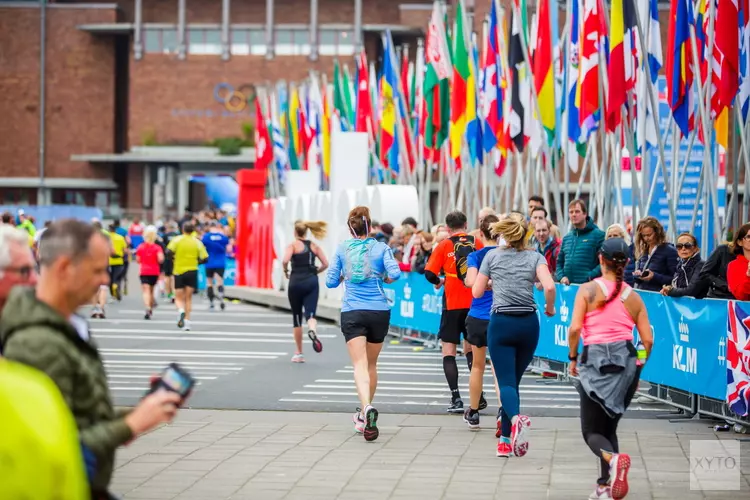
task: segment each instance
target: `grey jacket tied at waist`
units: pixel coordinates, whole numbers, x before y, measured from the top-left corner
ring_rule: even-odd
[[[626,394],[636,375],[636,353],[632,343],[624,340],[607,344],[594,344],[587,346],[581,356],[578,368],[579,378],[575,383],[576,387],[591,399],[599,404],[611,419],[625,412],[625,402]]]

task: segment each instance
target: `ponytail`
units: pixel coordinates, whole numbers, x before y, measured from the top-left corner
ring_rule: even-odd
[[[624,272],[627,264],[627,260],[624,262],[615,262],[604,259],[605,264],[607,268],[615,273],[616,283],[614,290],[612,292],[599,307],[603,308],[617,298],[621,293],[624,281]]]
[[[327,223],[323,221],[305,221],[297,220],[294,226],[295,232],[298,237],[303,238],[309,230],[316,239],[320,240],[325,237],[327,230]]]

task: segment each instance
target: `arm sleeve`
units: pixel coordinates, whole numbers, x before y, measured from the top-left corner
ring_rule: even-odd
[[[682,288],[672,288],[669,292],[669,297],[677,298],[685,296],[697,298],[704,298],[710,286],[711,280],[709,276],[704,277],[692,280],[688,287]]]
[[[340,284],[340,280],[342,272],[342,260],[339,248],[334,255],[330,266],[327,271],[326,276],[326,284],[327,288],[336,288]]]
[[[395,281],[400,278],[401,272],[399,268],[399,263],[395,259],[392,252],[391,248],[386,246],[383,256],[384,266],[386,274],[388,278]]]
[[[427,281],[434,285],[438,285],[440,283],[440,279],[436,274],[429,270],[425,269],[424,272],[425,277]]]
[[[665,274],[659,273],[654,273],[654,278],[650,281],[660,286],[669,285],[674,277],[676,269],[677,257],[676,249],[670,245],[667,244],[665,254],[665,268],[666,272]]]
[[[18,332],[10,338],[5,347],[4,356],[10,359],[35,368],[45,373],[56,384],[68,407],[73,409],[74,372],[73,361],[66,353],[69,347],[63,344],[66,340],[53,333],[46,333],[44,329],[36,329],[28,331]],[[80,437],[83,444],[99,457],[103,457],[113,453],[115,449],[133,438],[132,432],[125,422],[123,416],[111,420],[101,421],[90,425],[86,422],[78,422]]]
[[[746,272],[746,268],[743,269],[744,266],[740,266],[736,265],[737,261],[734,261],[729,264],[727,275],[728,288],[737,300],[746,301],[750,298],[750,278],[747,277]]]
[[[719,247],[711,253],[700,272],[700,278],[711,277],[718,276],[721,260],[721,253],[723,249],[722,247]]]
[[[467,256],[467,267],[470,268],[474,268],[478,269],[479,265],[477,261],[477,252],[473,252]]]
[[[439,275],[443,267],[445,258],[445,254],[444,250],[445,242],[450,240],[445,240],[439,244],[432,253],[425,267],[425,274],[427,277],[427,272],[431,272],[435,276]]]

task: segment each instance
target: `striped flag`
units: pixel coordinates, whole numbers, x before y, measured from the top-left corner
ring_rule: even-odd
[[[718,73],[715,59],[713,63],[714,78],[716,83],[718,96],[718,106],[714,107],[712,102],[712,114],[718,116],[725,107],[731,107],[738,92],[739,78],[739,30],[740,26],[739,19],[739,9],[738,0],[722,0],[721,3],[717,1],[715,27],[715,48],[719,55]]]
[[[741,12],[740,16],[741,36],[740,44],[741,48],[740,55],[740,84],[738,96],[738,101],[744,122],[747,121],[750,114],[750,0],[741,0]]]
[[[568,148],[566,148],[566,159],[569,167],[573,172],[577,172],[579,167],[579,153],[578,148],[581,141],[581,127],[579,117],[579,109],[576,97],[578,85],[580,57],[580,24],[579,20],[580,0],[572,0],[572,7],[570,16],[570,48],[568,56],[567,87],[566,119]]]
[[[551,20],[549,0],[539,0],[538,7],[538,18],[536,38],[536,47],[534,52],[533,65],[534,83],[538,98],[540,118],[541,124],[547,133],[548,144],[554,141],[556,123],[555,84],[554,78],[552,49],[553,45],[551,26]]]
[[[583,0],[583,24],[581,44],[581,62],[578,86],[577,101],[582,132],[582,139],[587,140],[591,133],[598,128],[600,119],[599,86],[599,46],[601,39],[601,23],[598,0]]]
[[[615,131],[622,121],[622,108],[627,102],[628,91],[633,89],[635,80],[635,60],[633,56],[634,50],[634,28],[637,26],[635,8],[631,0],[612,0],[611,9],[611,33],[608,74],[607,119],[606,117],[607,130],[611,132]]]
[[[284,136],[279,121],[276,99],[276,95],[272,93],[270,106],[271,112],[271,138],[273,145],[273,152],[279,174],[279,178],[283,181],[285,177],[283,174],[286,170],[289,159],[284,141]]]
[[[483,148],[485,152],[489,152],[498,145],[500,135],[502,131],[502,90],[500,86],[500,69],[498,65],[500,56],[498,40],[498,20],[496,2],[493,1],[490,14],[488,36],[486,44],[486,51],[481,70],[480,76],[482,84],[480,97],[482,105],[483,130]]]
[[[456,168],[461,168],[461,150],[463,141],[466,136],[468,124],[476,119],[476,87],[473,66],[471,59],[472,50],[466,27],[466,17],[463,0],[459,0],[453,34],[453,76],[451,98],[451,112],[450,145],[451,156],[456,163]]]
[[[523,152],[525,143],[524,128],[525,103],[528,92],[527,83],[526,67],[521,40],[521,36],[525,36],[522,32],[521,21],[519,11],[515,8],[512,15],[512,26],[510,35],[508,61],[511,84],[511,105],[508,117],[508,134],[518,152]]]
[[[398,81],[394,64],[395,55],[391,40],[390,33],[383,34],[383,69],[380,81],[380,124],[381,128],[380,137],[380,160],[383,165],[391,169],[394,175],[399,174],[399,144],[396,136],[397,132],[398,109],[400,96],[399,97]]]
[[[636,148],[643,154],[648,146],[656,146],[658,142],[656,128],[653,118],[653,109],[651,101],[648,97],[648,87],[650,83],[654,89],[660,71],[663,64],[661,34],[658,16],[658,0],[638,0],[638,11],[641,20],[645,20],[643,24],[643,37],[646,43],[646,47],[640,47],[640,40],[636,37],[636,43],[640,60],[637,78],[637,88],[636,95],[643,98],[636,98],[636,123],[637,127],[636,136]],[[648,79],[646,71],[647,67],[650,73],[650,82]]]
[[[692,0],[672,0],[670,14],[668,41],[668,46],[666,56],[666,71],[668,102],[672,111],[673,117],[683,136],[687,137],[692,129],[692,110],[694,106],[692,100],[692,94],[693,74],[690,62],[692,60],[689,37],[689,26],[693,19],[692,6]]]

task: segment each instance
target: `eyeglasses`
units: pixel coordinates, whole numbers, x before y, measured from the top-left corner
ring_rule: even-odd
[[[685,249],[691,249],[695,247],[696,246],[692,243],[679,243],[675,245],[678,250]]]
[[[13,272],[19,275],[22,280],[28,280],[35,271],[35,266],[20,266],[18,267],[7,267],[1,270],[4,272]]]

